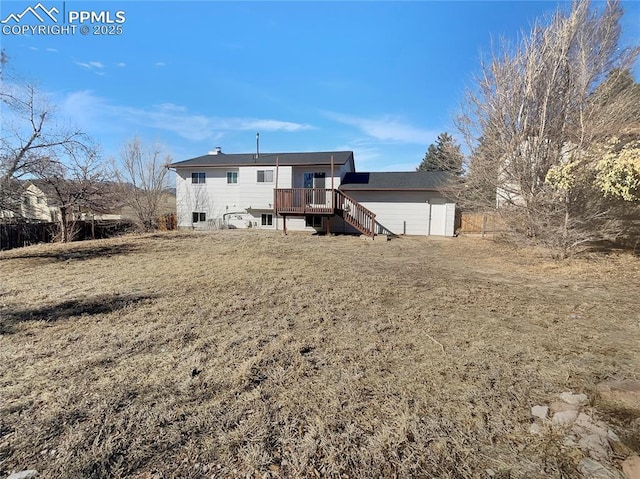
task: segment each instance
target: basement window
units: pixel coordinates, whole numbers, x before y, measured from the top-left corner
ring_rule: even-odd
[[[322,217],[320,216],[306,216],[305,219],[305,223],[307,227],[312,227],[317,228],[322,227]]]
[[[272,170],[258,170],[257,173],[257,182],[260,183],[273,183],[274,171]]]
[[[193,223],[204,222],[206,221],[206,213],[204,212],[192,212],[192,221]]]
[[[206,173],[202,172],[196,172],[191,174],[192,185],[193,184],[204,184],[206,181]]]
[[[269,226],[273,225],[273,215],[271,214],[262,214],[261,217],[261,225],[264,226]]]

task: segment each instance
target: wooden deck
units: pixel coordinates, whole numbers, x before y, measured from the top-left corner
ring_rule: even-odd
[[[323,216],[328,217],[337,215],[341,217],[348,223],[364,234],[371,237],[375,236],[375,214],[350,197],[339,190],[316,188],[289,188],[274,190],[274,213],[285,218],[285,226],[287,216]]]

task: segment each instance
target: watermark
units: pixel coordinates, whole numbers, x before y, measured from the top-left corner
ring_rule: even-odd
[[[28,35],[48,35],[52,36],[67,35],[98,35],[103,36],[123,34],[126,20],[126,12],[122,10],[99,10],[89,9],[85,10],[67,9],[65,1],[60,4],[47,6],[40,3],[28,6],[21,11],[12,12],[0,21],[2,35],[11,35],[15,36]]]

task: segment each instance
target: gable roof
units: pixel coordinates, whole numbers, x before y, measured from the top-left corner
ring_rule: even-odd
[[[373,172],[347,173],[339,188],[345,190],[430,190],[435,191],[445,187],[447,183],[452,177],[451,172],[441,171],[415,171],[411,172]]]
[[[217,153],[219,154],[210,154],[170,164],[168,168],[199,167],[226,167],[253,166],[275,166],[277,158],[279,166],[318,165],[331,165],[331,156],[333,156],[335,165],[341,165],[353,160],[353,151],[331,151],[329,152],[309,152],[287,153],[260,153],[258,157],[253,153],[233,154]]]

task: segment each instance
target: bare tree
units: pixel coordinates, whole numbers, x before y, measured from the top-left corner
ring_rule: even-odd
[[[459,188],[461,199],[471,204],[479,200],[486,207],[487,192],[493,192],[500,210],[516,231],[559,247],[563,250],[600,237],[607,231],[603,222],[607,217],[606,205],[594,196],[594,189],[586,187],[557,188],[547,180],[551,168],[573,164],[575,180],[587,178],[585,152],[608,132],[617,130],[625,119],[619,113],[627,97],[614,92],[615,77],[632,64],[638,54],[638,48],[619,49],[621,6],[617,0],[608,1],[598,12],[588,0],[575,0],[569,13],[559,10],[545,22],[537,22],[529,33],[516,46],[503,41],[488,61],[484,61],[474,89],[468,92],[459,124],[473,151],[466,169],[468,173],[464,187]]]
[[[35,173],[53,169],[65,161],[93,155],[94,148],[88,136],[80,130],[59,124],[55,117],[55,108],[35,86],[13,77],[8,76],[5,69],[6,57],[3,52],[1,61],[2,67],[2,80],[0,87],[0,210],[9,211],[16,215],[20,215],[21,187],[19,179],[32,177]]]
[[[73,241],[77,232],[76,227],[78,220],[86,219],[94,214],[107,212],[113,205],[113,192],[110,184],[105,182],[105,175],[103,166],[96,154],[92,153],[84,158],[74,157],[67,162],[53,161],[41,164],[41,168],[34,172],[37,178],[33,182],[47,195],[50,205],[57,208],[56,220],[59,225],[60,241],[65,242]]]
[[[114,162],[113,170],[119,186],[119,191],[122,203],[134,212],[139,227],[146,231],[154,230],[157,226],[156,221],[162,201],[167,192],[167,167],[171,162],[171,155],[163,155],[159,144],[149,148],[144,146],[138,137],[135,137],[127,143],[122,150],[119,164]]]

